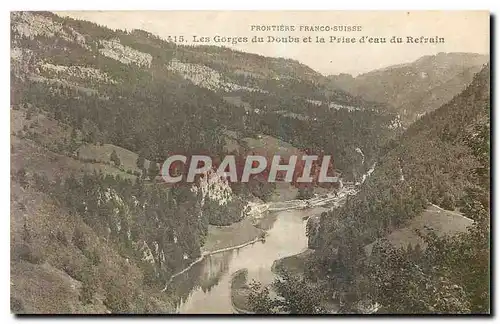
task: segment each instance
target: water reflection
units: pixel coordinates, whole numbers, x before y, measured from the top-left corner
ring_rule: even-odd
[[[264,283],[270,283],[274,277],[271,268],[274,260],[302,252],[307,248],[307,238],[305,232],[306,221],[303,217],[321,213],[325,208],[312,208],[314,209],[285,211],[277,212],[276,220],[268,232],[268,236],[265,242],[258,242],[242,248],[212,255],[195,265],[189,270],[175,278],[165,292],[178,297],[178,313],[233,313],[230,295],[230,282],[231,274],[240,269],[247,267],[249,280],[255,279]]]

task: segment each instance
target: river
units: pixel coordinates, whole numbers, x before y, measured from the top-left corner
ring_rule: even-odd
[[[248,269],[248,282],[254,279],[265,284],[271,283],[274,278],[271,268],[275,260],[300,253],[307,249],[307,240],[306,231],[307,217],[319,214],[332,208],[342,205],[348,196],[357,194],[357,188],[352,185],[345,185],[337,194],[333,192],[321,196],[317,196],[306,201],[296,200],[270,203],[265,205],[270,215],[265,216],[272,220],[266,236],[265,242],[258,242],[236,249],[205,256],[202,260],[174,278],[167,284],[166,293],[178,297],[177,312],[183,314],[231,314],[236,313],[231,302],[231,275],[241,269]],[[362,184],[375,168],[375,163],[363,177],[360,184]]]
[[[175,278],[169,288],[172,292],[180,294],[182,298],[177,308],[178,313],[229,314],[234,313],[231,301],[230,279],[233,273],[240,269],[247,268],[249,272],[249,279],[255,279],[264,283],[270,283],[274,277],[271,268],[274,261],[281,258],[303,252],[307,247],[307,238],[305,229],[307,220],[303,219],[308,216],[315,215],[327,210],[327,208],[315,207],[316,208],[289,210],[276,212],[270,217],[277,217],[269,230],[265,242],[259,242],[234,250],[218,253],[206,257],[187,272]]]

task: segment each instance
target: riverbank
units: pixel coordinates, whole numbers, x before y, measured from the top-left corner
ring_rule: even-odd
[[[252,314],[252,312],[248,310],[249,306],[248,301],[250,290],[247,282],[248,276],[248,269],[240,269],[234,273],[231,277],[231,282],[230,286],[231,294],[231,303],[233,307],[238,313],[243,314]]]
[[[330,208],[320,207],[328,203],[339,202],[344,200],[347,195],[352,194],[353,189],[344,188],[344,190],[334,195],[330,189],[322,188],[317,188],[316,191],[321,194],[307,200],[295,200],[296,194],[293,187],[288,184],[282,184],[274,191],[279,192],[278,196],[270,202],[262,205],[267,207],[262,211],[250,215],[239,222],[226,226],[219,226],[209,225],[207,239],[201,250],[202,254],[211,253],[224,249],[237,248],[243,244],[253,241],[258,238],[263,239],[276,220],[277,212],[282,211],[298,209],[303,209],[312,210],[316,208],[319,210],[323,209],[327,210]],[[310,215],[303,218],[307,219]],[[255,205],[254,208],[259,208]]]
[[[258,204],[254,204],[253,208],[255,212],[248,213],[248,216],[241,221],[228,226],[217,226],[209,225],[207,239],[201,250],[201,256],[181,271],[171,276],[167,281],[162,291],[165,291],[173,280],[180,275],[188,271],[195,265],[203,261],[207,256],[232,250],[238,249],[266,240],[267,231],[272,230],[274,224],[277,220],[279,210],[272,212],[273,208],[282,205],[286,203],[286,209],[280,211],[287,214],[291,212],[300,214],[301,220],[307,219],[310,215],[309,214],[323,211],[329,209],[321,206],[328,202],[337,200],[346,195],[348,190],[337,195],[329,194],[325,194],[324,197],[315,197],[308,200],[311,203],[304,205],[308,201],[302,200],[292,200],[287,202],[274,202]],[[305,234],[305,228],[302,228],[303,234]],[[283,246],[284,250],[288,247]],[[276,260],[279,256],[273,259]],[[271,268],[272,262],[269,267]]]
[[[276,219],[276,215],[267,214],[263,217],[256,220],[248,217],[236,223],[234,223],[228,226],[221,226],[209,225],[208,230],[207,240],[201,250],[201,256],[190,264],[180,272],[173,274],[167,282],[162,290],[163,293],[172,281],[178,276],[188,271],[195,265],[203,260],[207,256],[214,254],[237,249],[265,240],[266,230],[272,226],[272,224]]]
[[[190,266],[189,274],[175,279],[175,287],[181,287],[189,292],[189,296],[181,302],[177,309],[178,313],[215,314],[249,314],[245,300],[246,289],[235,289],[231,287],[232,275],[243,269],[248,269],[248,279],[255,280],[265,285],[270,285],[277,276],[272,270],[274,262],[284,257],[291,256],[304,252],[308,246],[308,241],[306,233],[306,221],[310,216],[321,213],[342,204],[346,196],[355,194],[357,190],[354,186],[347,185],[336,191],[328,192],[322,195],[316,194],[309,200],[292,200],[265,202],[259,201],[249,202],[247,210],[247,217],[239,223],[224,227],[220,226],[211,227],[205,243],[200,261],[196,261],[197,266]],[[172,278],[166,285],[165,289],[173,282]],[[260,237],[261,233],[265,233],[265,238]],[[231,252],[223,252],[237,250],[235,253]],[[264,239],[263,243],[257,242]],[[192,278],[199,281],[194,282]]]
[[[181,271],[172,275],[168,281],[166,282],[165,286],[161,291],[163,292],[167,290],[169,284],[178,276],[190,270],[193,266],[202,261],[206,257],[211,255],[228,251],[237,249],[256,243],[260,241],[264,241],[265,236],[265,232],[264,231],[264,236],[255,238],[253,240],[247,241],[238,245],[230,246],[224,248],[216,249],[217,250],[203,252],[201,256],[190,264],[185,268]]]
[[[209,225],[207,239],[201,250],[202,254],[211,254],[224,249],[233,248],[237,248],[243,244],[251,242],[257,239],[261,239],[265,237],[265,230],[255,227],[250,219],[246,218],[239,222],[226,226],[217,226]]]
[[[302,276],[306,270],[307,266],[310,262],[309,260],[315,251],[311,249],[308,249],[303,252],[290,256],[275,260],[272,266],[271,271],[276,274],[280,274],[283,270],[287,272],[293,276]]]
[[[230,291],[231,303],[234,310],[239,314],[254,314],[254,312],[250,311],[249,298],[250,292],[250,288],[248,284],[248,269],[240,269],[232,274],[231,278]],[[310,261],[310,257],[314,254],[314,250],[308,249],[303,252],[287,257],[275,260],[271,268],[272,272],[278,276],[281,271],[285,270],[293,276],[298,277],[303,276],[305,270]],[[333,310],[337,308],[331,305],[331,303],[325,303],[324,307]],[[275,294],[271,285],[270,286],[271,294]],[[313,288],[318,288],[314,285],[312,285]]]

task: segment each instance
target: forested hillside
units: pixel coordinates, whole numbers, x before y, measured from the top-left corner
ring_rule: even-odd
[[[173,312],[176,297],[158,293],[168,278],[199,258],[209,224],[225,226],[243,220],[248,201],[258,199],[269,200],[275,187],[258,180],[242,186],[208,175],[193,185],[168,186],[158,181],[161,163],[171,154],[206,154],[220,158],[230,151],[243,156],[253,150],[250,142],[264,143],[263,138],[282,142],[300,152],[314,151],[333,155],[335,167],[342,170],[345,178],[354,180],[369,167],[385,142],[398,132],[398,120],[379,104],[371,103],[338,90],[329,88],[327,78],[297,61],[266,57],[210,46],[180,46],[144,31],[119,31],[45,12],[13,12],[11,16],[11,242],[12,310],[23,313],[80,312]],[[274,154],[279,148],[266,146],[267,154]]]
[[[334,211],[334,216],[325,221],[324,228],[325,246],[330,245],[335,239],[337,233],[342,236],[350,236],[347,231],[359,231],[356,237],[362,239],[361,243],[369,243],[392,228],[400,226],[423,210],[429,202],[450,210],[460,209],[466,206],[466,198],[469,191],[477,192],[482,197],[489,197],[489,127],[490,109],[489,64],[477,75],[472,83],[467,89],[437,110],[425,116],[412,125],[400,138],[393,141],[387,148],[388,152],[380,159],[375,170],[365,183],[359,194],[346,203],[345,207]],[[350,222],[354,222],[355,226],[351,226]],[[482,202],[487,206],[487,200]],[[329,220],[334,223],[328,225]]]
[[[183,153],[210,152],[212,156],[222,155],[225,142],[224,130],[236,131],[239,139],[263,132],[294,144],[300,149],[322,149],[335,156],[340,169],[346,166],[356,166],[358,174],[366,167],[358,163],[359,157],[355,152],[356,146],[364,152],[368,162],[374,158],[379,146],[397,130],[398,122],[395,115],[383,113],[382,105],[370,103],[341,91],[329,88],[325,77],[296,61],[263,57],[218,47],[179,46],[142,31],[113,31],[89,22],[60,17],[50,13],[14,13],[12,17],[12,105],[24,107],[35,102],[37,109],[82,131],[86,141],[97,143],[112,143],[137,153],[149,160],[161,161],[172,152]],[[296,129],[298,123],[301,128],[328,129],[325,133],[333,135],[327,139],[312,139],[301,131],[291,134],[287,128]],[[346,169],[345,176],[353,177],[352,170]],[[276,127],[278,120],[282,127]]]
[[[413,62],[392,66],[362,74],[356,77],[344,74],[329,76],[332,86],[364,99],[384,103],[391,107],[393,111],[399,114],[405,126],[427,113],[437,109],[465,89],[472,80],[474,76],[488,60],[488,56],[471,53],[438,53],[440,54],[424,56]]]
[[[364,257],[363,246],[397,228],[402,227],[432,203],[449,210],[458,210],[475,221],[474,228],[456,239],[433,240],[428,238],[430,250],[421,256],[426,262],[417,258],[414,264],[420,262],[425,280],[415,274],[416,285],[428,284],[444,294],[442,298],[454,299],[458,304],[453,306],[436,297],[435,312],[484,312],[488,310],[488,295],[489,241],[490,139],[490,68],[487,64],[463,92],[435,111],[426,115],[410,127],[379,162],[375,171],[357,196],[347,202],[345,207],[331,212],[323,218],[320,227],[318,256],[321,264],[337,274],[339,281],[356,287],[363,280],[380,280],[382,285],[384,278],[391,278],[393,284],[404,276],[413,277],[404,270],[413,263],[408,261],[412,254],[398,254],[386,249],[375,268],[382,272],[388,269],[395,272],[391,277],[368,277],[361,267]],[[392,312],[433,312],[432,305],[421,304],[413,309],[410,303],[397,306],[397,301],[383,303],[386,296],[380,288],[370,292],[373,299],[385,306],[381,311]],[[391,295],[402,302],[410,294],[411,286],[406,286],[398,293],[393,291]],[[449,291],[447,285],[460,287],[462,295],[458,296]],[[424,290],[416,290],[411,298],[426,298]],[[447,282],[440,288],[434,280],[441,275]],[[398,267],[397,262],[408,262],[398,271],[391,267]],[[470,286],[469,281],[479,280],[476,286]],[[477,263],[477,267],[467,268],[471,263]]]
[[[313,232],[316,250],[307,274],[318,286],[311,290],[307,280],[297,282],[305,288],[300,300],[315,291],[350,296],[352,311],[358,299],[379,300],[390,296],[373,293],[368,299],[358,288],[366,278],[373,288],[375,279],[355,270],[366,260],[361,252],[366,245],[408,223],[431,203],[466,215],[484,226],[456,241],[442,241],[473,261],[478,248],[481,259],[474,271],[483,272],[486,253],[484,246],[489,200],[489,65],[482,69],[463,93],[448,99],[448,93],[460,93],[486,58],[471,57],[462,68],[436,61],[444,70],[426,72],[429,82],[415,82],[414,67],[401,67],[407,83],[418,84],[417,89],[396,87],[390,69],[373,74],[392,81],[379,82],[365,75],[374,90],[364,97],[365,88],[340,87],[324,76],[295,60],[266,57],[213,46],[182,46],[140,30],[122,31],[46,12],[12,12],[11,23],[11,309],[17,313],[174,313],[177,302],[190,293],[182,290],[182,297],[160,292],[172,276],[199,260],[213,226],[223,232],[231,225],[246,224],[257,232],[247,213],[249,205],[268,202],[275,198],[278,186],[256,176],[247,184],[229,182],[209,171],[193,183],[165,184],[160,178],[160,166],[172,154],[207,154],[219,161],[227,154],[247,155],[302,154],[332,155],[334,171],[346,181],[364,183],[357,197],[348,197],[345,207],[323,214]],[[462,281],[471,273],[455,272],[447,278],[465,291],[459,304],[484,313],[485,309],[482,278],[462,286]],[[369,263],[373,273],[393,273],[393,264]],[[428,113],[403,132],[403,123],[424,112]],[[391,96],[382,100],[379,85],[391,87]],[[309,198],[314,190],[300,188],[297,198]],[[458,262],[456,258],[440,258],[438,252],[425,259]],[[315,302],[324,298],[313,295],[305,309],[314,310]],[[397,260],[407,260],[406,252],[397,251]],[[443,242],[431,237],[429,247]],[[293,291],[295,286],[283,285],[283,291]],[[396,297],[385,308],[393,311]],[[409,108],[409,116],[401,113],[402,106]],[[364,181],[375,164],[375,171]],[[421,94],[431,92],[430,99]]]
[[[303,278],[296,278],[287,273],[274,283],[283,299],[273,300],[260,286],[254,287],[252,298],[253,311],[272,312],[279,310],[296,313],[316,313],[329,312],[354,313],[490,313],[490,285],[489,280],[490,260],[490,67],[487,63],[466,89],[443,106],[421,118],[385,148],[385,154],[379,159],[375,170],[367,179],[357,195],[349,198],[344,206],[322,214],[318,223],[310,222],[308,231],[315,253],[306,259],[307,265]],[[442,217],[445,211],[428,209],[431,203],[450,211],[451,215],[472,224],[467,230],[446,230],[455,226],[444,216],[445,224],[440,224],[440,232],[429,223],[416,231],[423,244],[393,246],[388,234],[406,226],[425,211],[427,217]],[[366,248],[369,243],[371,252]],[[404,243],[405,237],[399,237]]]

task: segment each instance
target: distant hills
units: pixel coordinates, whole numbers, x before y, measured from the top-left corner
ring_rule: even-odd
[[[396,116],[371,103],[329,86],[327,78],[297,61],[266,57],[213,46],[179,46],[146,32],[112,30],[90,22],[64,18],[48,12],[12,12],[11,17],[11,207],[11,309],[17,313],[172,313],[181,296],[173,296],[160,292],[168,278],[200,257],[201,250],[209,239],[208,225],[226,226],[242,220],[248,201],[273,197],[274,185],[252,180],[248,185],[229,184],[216,177],[196,185],[167,186],[158,180],[159,166],[170,154],[208,154],[215,158],[237,151],[238,155],[260,148],[270,154],[286,151],[324,151],[335,156],[335,167],[343,170],[343,176],[353,178],[368,167],[385,141],[398,131]]]
[[[352,228],[352,222],[359,224],[355,230],[360,238],[367,244],[394,228],[398,227],[418,215],[430,202],[449,210],[459,210],[467,205],[466,196],[472,191],[482,198],[484,204],[488,205],[489,194],[490,96],[489,80],[490,76],[489,64],[486,64],[467,88],[449,102],[422,117],[408,128],[402,135],[387,147],[387,152],[379,158],[376,169],[366,181],[361,191],[342,208],[331,212],[335,215],[325,220],[325,225],[331,226],[331,230],[324,229],[325,237],[329,243],[337,235],[344,236],[343,225]]]
[[[393,111],[398,113],[406,126],[422,115],[434,110],[450,100],[464,89],[472,80],[475,73],[479,72],[482,65],[489,61],[489,56],[471,53],[440,53],[436,55],[424,56],[413,62],[391,66],[362,74],[354,78],[348,74],[332,75],[328,77],[333,88],[337,88],[366,100],[384,103],[392,107]]]
[[[488,277],[490,181],[490,65],[486,64],[463,91],[441,107],[428,113],[410,126],[400,137],[389,145],[385,154],[379,158],[375,171],[368,177],[360,191],[342,207],[321,215],[319,226],[313,224],[315,236],[309,238],[316,248],[317,264],[320,268],[317,273],[325,273],[324,284],[337,292],[359,293],[360,299],[362,288],[351,283],[368,279],[362,276],[373,276],[363,272],[366,260],[364,246],[384,237],[398,247],[404,247],[399,253],[400,260],[391,255],[378,262],[375,268],[393,271],[386,279],[383,274],[371,277],[371,284],[388,287],[390,279],[402,289],[395,293],[389,289],[388,294],[394,294],[394,301],[374,300],[386,307],[385,311],[391,312],[394,306],[401,313],[416,312],[432,313],[437,312],[469,312],[468,307],[475,312],[488,312]],[[408,275],[406,265],[422,274],[421,265],[425,262],[406,259],[406,245],[418,243],[419,233],[414,231],[417,226],[421,233],[433,229],[439,235],[459,230],[464,231],[471,218],[477,226],[455,239],[450,238],[446,241],[435,240],[426,260],[429,281],[437,280],[430,269],[437,269],[457,286],[465,288],[464,304],[454,309],[446,303],[438,309],[430,305],[417,310],[412,308],[413,296],[406,294],[413,289],[412,275],[407,279],[393,279]],[[440,292],[445,290],[438,284],[426,285]],[[444,242],[464,250],[444,247]],[[448,216],[441,210],[437,206],[450,211]],[[477,263],[477,267],[469,269],[468,264]],[[408,262],[403,268],[402,262]],[[446,262],[453,259],[453,263]]]
[[[266,57],[213,46],[179,46],[142,30],[125,31],[113,30],[90,22],[61,17],[49,12],[12,12],[11,17],[11,288],[11,307],[15,312],[38,313],[159,313],[174,312],[178,298],[159,292],[168,278],[197,259],[209,237],[208,225],[225,226],[242,220],[248,201],[273,197],[274,186],[256,181],[248,186],[229,184],[216,177],[199,184],[199,189],[183,185],[169,187],[157,181],[160,163],[170,154],[206,154],[219,158],[229,153],[245,154],[253,150],[268,153],[314,152],[334,155],[334,166],[346,181],[355,181],[378,161],[377,167],[357,197],[348,201],[345,207],[334,214],[349,220],[341,225],[329,220],[322,223],[318,243],[325,252],[335,245],[339,231],[351,234],[352,225],[363,219],[355,234],[365,243],[410,219],[430,202],[448,208],[460,208],[465,190],[471,187],[484,191],[489,169],[486,154],[489,148],[489,71],[487,67],[470,83],[488,57],[471,54],[442,54],[422,58],[412,63],[378,70],[354,78],[348,75],[326,77],[295,60]],[[427,113],[403,133],[402,121],[407,125],[423,113]]]
[[[385,105],[368,101],[338,89],[331,88],[326,77],[295,60],[267,57],[214,46],[179,46],[142,30],[124,31],[112,30],[90,22],[64,18],[48,12],[19,12],[12,14],[12,29],[11,69],[13,106],[24,106],[34,104],[56,119],[67,123],[83,132],[86,141],[110,143],[140,154],[148,160],[162,161],[171,152],[209,151],[214,155],[222,154],[228,131],[236,132],[236,140],[264,133],[290,143],[299,149],[329,152],[336,157],[336,167],[343,170],[346,177],[355,177],[367,168],[359,162],[359,154],[355,151],[358,147],[365,155],[367,164],[374,158],[379,147],[389,137],[398,131],[399,120]],[[318,130],[326,128],[322,136],[318,137]]]

